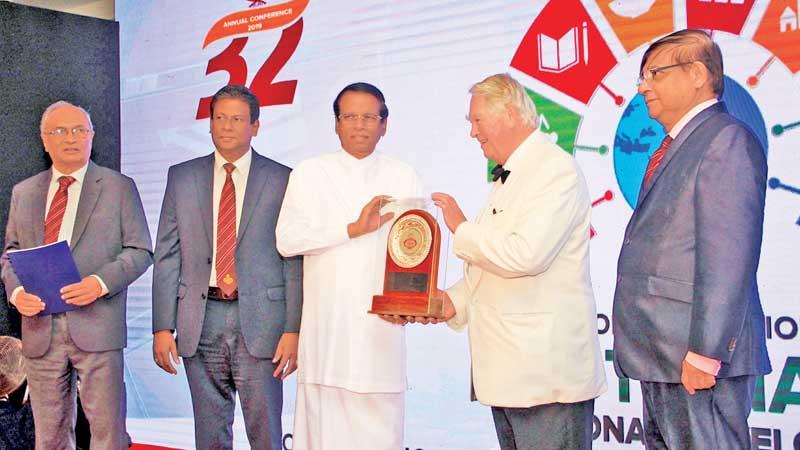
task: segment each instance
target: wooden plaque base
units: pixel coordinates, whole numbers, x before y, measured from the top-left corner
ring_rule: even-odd
[[[420,316],[440,318],[443,317],[443,302],[440,296],[426,297],[410,296],[401,294],[393,295],[379,295],[373,296],[372,309],[368,312],[374,314],[382,314],[406,316]]]
[[[426,222],[431,234],[431,244],[427,254],[420,263],[412,267],[401,267],[393,260],[388,244],[387,249],[383,295],[373,295],[372,307],[368,312],[374,314],[381,314],[407,316],[443,317],[443,300],[437,287],[441,233],[437,222],[433,216],[424,210],[414,209],[406,212],[396,219],[395,223],[410,215],[415,215],[421,218]],[[391,246],[392,236],[390,232],[389,242]]]

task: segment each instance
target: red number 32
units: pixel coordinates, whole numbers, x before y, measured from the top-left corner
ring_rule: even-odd
[[[301,17],[297,22],[283,30],[279,41],[276,47],[258,71],[252,81],[250,88],[259,99],[260,106],[283,105],[293,103],[297,80],[274,82],[275,77],[288,61],[298,46],[303,31],[303,21]],[[247,78],[247,64],[245,60],[240,54],[248,41],[248,37],[241,37],[233,40],[229,46],[222,52],[209,60],[206,75],[223,70],[229,74],[228,85],[245,85]],[[210,117],[210,105],[212,96],[200,98],[197,111],[196,119],[204,119]]]

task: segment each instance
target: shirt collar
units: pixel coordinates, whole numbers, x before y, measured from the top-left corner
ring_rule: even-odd
[[[235,166],[234,173],[238,173],[245,177],[248,176],[251,164],[253,151],[252,148],[237,160],[232,162]],[[215,150],[214,157],[214,169],[215,173],[225,174],[224,164],[229,163],[221,154],[218,150]]]
[[[375,150],[367,156],[360,159],[353,156],[342,148],[340,154],[342,160],[348,167],[353,168],[361,168],[365,167],[369,165],[376,159],[375,156],[376,152]]]
[[[700,103],[688,111],[672,128],[669,132],[669,136],[675,139],[689,121],[701,112],[711,106],[719,102],[717,98],[709,100]]]
[[[88,167],[88,163],[81,168],[70,174],[65,174],[56,169],[53,165],[52,170],[51,184],[57,184],[60,177],[65,176],[70,176],[74,178],[76,183],[82,186]]]

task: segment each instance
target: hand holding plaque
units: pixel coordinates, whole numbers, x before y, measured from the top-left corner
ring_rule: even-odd
[[[444,305],[442,293],[437,287],[441,239],[441,233],[436,219],[424,209],[410,209],[399,216],[391,225],[386,246],[386,258],[383,289],[383,294],[373,296],[372,307],[370,313],[384,315],[444,318]]]
[[[446,322],[455,317],[456,313],[455,307],[446,291],[439,290],[436,295],[441,298],[442,304],[442,313],[439,317],[419,316],[382,316],[384,319],[394,323],[402,324],[413,323],[425,325],[432,324],[437,324],[442,322]]]
[[[393,213],[381,214],[381,206],[386,202],[391,202],[391,197],[384,195],[379,195],[372,198],[362,209],[358,218],[355,222],[348,224],[347,231],[350,238],[353,238],[376,231],[393,217]]]

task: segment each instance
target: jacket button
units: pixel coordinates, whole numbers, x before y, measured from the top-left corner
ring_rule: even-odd
[[[211,265],[210,264],[212,263],[212,259],[213,258],[209,257],[207,259],[207,264]]]
[[[631,241],[629,238],[624,240],[624,245],[628,245],[632,242]]]
[[[206,294],[204,293],[202,293],[201,296],[202,299],[206,299]]]

